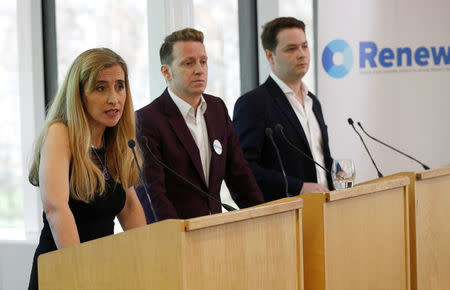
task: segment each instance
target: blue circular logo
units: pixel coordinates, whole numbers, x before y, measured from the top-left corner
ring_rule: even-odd
[[[338,78],[342,78],[349,73],[353,63],[353,54],[351,48],[345,40],[337,39],[330,42],[325,48],[322,55],[322,64],[325,70],[331,77]],[[336,65],[333,58],[336,53],[341,53],[343,56],[343,63]]]

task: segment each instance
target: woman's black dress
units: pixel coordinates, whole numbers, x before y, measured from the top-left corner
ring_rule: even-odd
[[[106,236],[114,233],[114,217],[121,211],[125,204],[126,198],[125,192],[120,184],[116,185],[112,179],[106,181],[106,186],[105,193],[101,196],[97,195],[92,203],[87,203],[69,197],[69,206],[74,216],[80,240],[81,243]],[[52,251],[57,250],[45,213],[43,213],[43,228],[41,232],[40,239],[33,260],[32,270],[30,276],[29,289],[38,289],[37,259],[40,254],[46,253]],[[104,149],[93,149],[99,155],[104,165]],[[94,162],[98,162],[97,156],[93,155]]]

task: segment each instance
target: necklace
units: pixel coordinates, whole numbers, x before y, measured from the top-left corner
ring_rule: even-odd
[[[97,148],[92,145],[91,146],[91,147],[93,151],[97,157],[102,167],[102,172],[104,179],[105,180],[109,180],[111,177],[106,167],[103,163],[97,152]],[[107,163],[106,160],[106,152],[105,155],[105,163]]]

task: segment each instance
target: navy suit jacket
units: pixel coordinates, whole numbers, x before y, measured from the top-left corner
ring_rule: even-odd
[[[206,184],[198,148],[179,110],[166,89],[161,96],[145,107],[137,111],[137,137],[146,136],[150,148],[159,159],[194,184],[220,200],[220,187],[224,179],[236,204],[241,208],[256,205],[263,202],[263,195],[259,189],[251,170],[242,153],[238,139],[224,103],[221,99],[210,95],[202,94],[208,106],[204,115],[211,149],[209,188]],[[144,159],[143,164],[143,173],[145,182],[148,187],[155,211],[159,219],[176,218],[184,219],[221,212],[221,205],[214,201],[204,197],[192,187],[179,178],[167,171],[153,160],[144,144],[140,144]],[[150,213],[148,201],[142,188],[138,188],[137,191],[148,217]],[[215,140],[220,141],[222,148],[222,154],[217,154],[212,145]],[[151,222],[154,217],[150,217]]]
[[[312,158],[310,147],[300,122],[285,95],[273,79],[269,77],[264,84],[240,97],[235,105],[233,121],[245,157],[249,163],[266,201],[269,201],[285,197],[285,185],[275,150],[269,139],[265,134],[265,128],[275,129],[275,125],[279,123],[283,126],[286,137],[296,146]],[[293,149],[283,140],[281,135],[274,130],[273,136],[278,147],[288,180],[288,192],[293,195],[299,195],[304,182],[317,182],[316,169],[314,163]],[[313,101],[313,111],[317,119],[322,133],[324,162],[327,169],[331,169],[332,161],[328,142],[327,126],[325,124],[320,104],[318,100],[312,93],[308,92]],[[331,176],[327,174],[328,187],[332,189]]]

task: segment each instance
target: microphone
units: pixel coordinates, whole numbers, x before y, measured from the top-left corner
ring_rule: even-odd
[[[327,169],[317,162],[307,154],[297,147],[291,142],[289,140],[284,133],[284,129],[282,125],[280,124],[276,124],[275,129],[278,133],[279,132],[287,144],[294,149],[299,152],[308,159],[324,170],[326,172],[331,175],[331,172]]]
[[[292,196],[288,191],[288,182],[286,174],[284,168],[279,150],[273,138],[273,132],[271,128],[266,128],[265,131],[266,136],[269,138],[276,152],[277,157],[282,173],[285,185],[285,193],[287,197],[292,197]]]
[[[152,201],[143,178],[142,172],[138,162],[137,157],[135,152],[135,148],[136,142],[132,139],[131,138],[128,142],[128,145],[131,150],[132,150],[134,157],[135,163],[136,163],[139,174],[139,177],[141,182],[143,186],[150,205],[151,210],[153,215],[155,219],[155,222],[159,220],[159,219],[153,207]]]
[[[232,211],[236,210],[235,208],[225,203],[223,203],[210,194],[204,191],[199,187],[191,182],[180,174],[168,166],[156,157],[150,148],[146,136],[141,136],[139,139],[140,142],[145,144],[145,146],[151,155],[154,160],[160,165],[176,176],[183,181],[192,187],[196,190],[203,196],[209,199],[214,201],[219,204],[223,207],[228,211]]]
[[[391,149],[413,160],[422,165],[422,167],[426,170],[430,169],[430,167],[429,167],[423,163],[407,154],[402,152],[399,150],[381,141],[370,135],[365,131],[360,122],[357,122],[358,125],[367,136],[373,140],[374,140]]]
[[[379,178],[383,177],[383,175],[379,170],[372,157],[362,137],[359,132],[358,132],[354,126],[354,123],[352,119],[350,118],[348,118],[348,123],[352,126],[353,130],[357,133],[367,152],[377,172]]]

